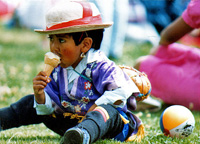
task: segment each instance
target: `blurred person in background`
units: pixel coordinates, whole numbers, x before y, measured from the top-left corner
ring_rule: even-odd
[[[126,34],[126,40],[136,43],[149,43],[154,46],[158,44],[160,37],[160,36],[155,27],[151,22],[147,20],[147,10],[144,4],[139,0],[129,0],[129,19],[128,26]]]
[[[157,47],[159,43],[160,37],[160,31],[168,25],[172,21],[179,16],[180,16],[186,7],[189,1],[190,0],[168,0],[156,1],[136,0],[129,0],[130,5],[131,7],[129,25],[127,33],[127,37],[132,40],[136,39],[134,40],[137,42],[150,42],[150,43],[153,47]],[[153,97],[154,98],[150,97],[139,103],[137,109],[140,110],[144,110],[148,109],[151,111],[156,111],[160,109],[161,107],[161,102],[158,100],[153,96]]]
[[[90,1],[95,3],[101,12],[103,21],[113,21],[113,26],[105,30],[104,35],[104,37],[101,45],[101,49],[108,57],[112,59],[116,59],[121,58],[121,57],[123,53],[123,48],[125,40],[128,23],[129,1],[127,0],[90,0]]]
[[[200,68],[199,70],[200,62],[200,49],[196,48],[179,43],[177,43],[180,38],[189,33],[193,32],[193,30],[197,30],[199,34],[200,22],[200,10],[199,12],[200,4],[200,0],[191,0],[187,8],[179,18],[174,21],[166,28],[161,32],[161,38],[158,46],[153,49],[149,55],[138,58],[135,68],[146,73],[152,85],[152,95],[163,100],[166,104],[176,104],[185,106],[193,110],[200,110],[200,90],[198,87],[200,84]]]
[[[10,2],[6,1],[0,0],[0,21],[1,23],[5,23],[11,19],[13,15],[15,9],[15,5]]]

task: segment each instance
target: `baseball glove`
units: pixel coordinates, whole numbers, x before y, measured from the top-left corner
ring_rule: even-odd
[[[127,74],[128,74],[128,75],[136,85],[138,88],[140,92],[140,94],[136,96],[136,100],[139,101],[141,101],[145,99],[150,95],[151,89],[151,85],[149,80],[146,74],[137,70],[132,67],[128,66],[123,66],[119,65],[120,68]]]

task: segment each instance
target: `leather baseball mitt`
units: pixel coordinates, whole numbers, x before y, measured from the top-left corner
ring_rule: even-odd
[[[150,95],[151,89],[151,84],[146,74],[137,70],[132,67],[128,66],[123,66],[119,65],[119,66],[125,73],[129,75],[129,76],[136,85],[138,88],[140,92],[140,94],[136,96],[136,100],[139,101],[141,101],[145,99]]]

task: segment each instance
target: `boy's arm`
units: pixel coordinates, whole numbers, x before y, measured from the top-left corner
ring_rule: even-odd
[[[109,62],[104,62],[103,60],[102,64],[100,61],[92,72],[92,76],[93,84],[97,90],[98,92],[102,94],[95,102],[96,105],[106,104],[110,104],[116,107],[121,107],[122,109],[126,103],[128,98],[134,93],[140,93],[139,89],[126,73],[117,65]]]
[[[35,108],[38,115],[48,115],[53,113],[54,109],[52,106],[52,102],[51,99],[47,93],[45,91],[45,104],[39,104],[35,101],[37,100],[34,100],[34,108]]]
[[[37,114],[42,115],[51,114],[53,111],[51,100],[47,93],[44,92],[44,89],[51,80],[49,77],[47,77],[45,72],[41,71],[33,80],[33,86],[35,99],[34,106],[36,109]]]
[[[121,107],[121,108],[126,104],[127,100],[134,92],[139,93],[139,91],[137,88],[135,91],[131,91],[134,89],[130,90],[132,89],[129,89],[129,87],[125,88],[126,87],[121,87],[114,90],[110,91],[105,91],[103,95],[95,101],[96,106],[97,105],[106,104],[110,104],[116,107]]]

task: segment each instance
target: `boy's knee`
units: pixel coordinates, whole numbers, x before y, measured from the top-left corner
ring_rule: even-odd
[[[98,117],[101,118],[101,117],[103,118],[105,122],[109,119],[115,117],[119,116],[118,115],[118,112],[116,108],[109,104],[107,105],[103,104],[98,106],[92,111],[92,115],[97,115],[94,117]]]

